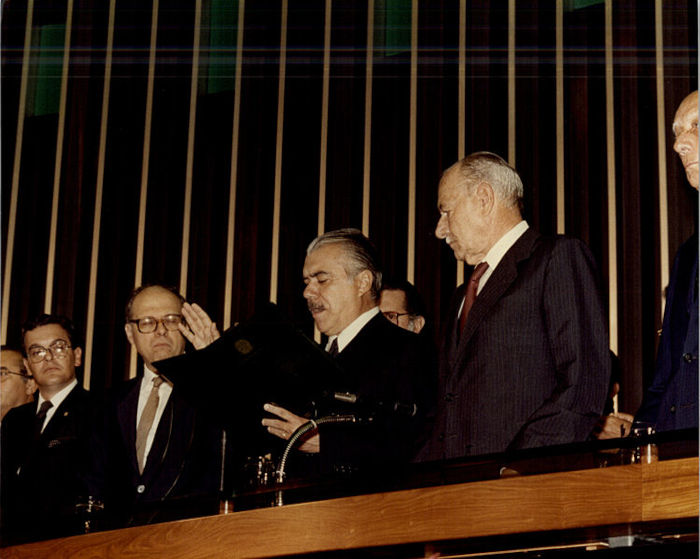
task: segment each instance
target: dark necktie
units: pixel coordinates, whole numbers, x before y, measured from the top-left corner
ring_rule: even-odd
[[[339,354],[337,337],[335,338],[334,338],[328,351],[328,353],[331,357],[335,357]]]
[[[162,377],[156,376],[153,380],[153,386],[150,393],[143,410],[137,428],[136,445],[136,451],[139,468],[139,472],[142,473],[145,466],[147,456],[146,451],[146,446],[149,433],[153,424],[159,401],[159,387],[163,382]]]
[[[464,302],[461,314],[459,318],[459,335],[461,336],[465,326],[468,314],[476,298],[479,281],[488,268],[488,264],[485,262],[480,262],[474,269],[467,284]]]
[[[38,411],[35,417],[35,437],[38,438],[41,434],[45,419],[48,411],[53,405],[50,400],[45,400],[40,406]]]

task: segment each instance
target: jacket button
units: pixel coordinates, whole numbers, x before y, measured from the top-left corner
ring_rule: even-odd
[[[145,489],[145,485],[141,484],[142,485],[138,485],[136,489],[137,493],[141,494],[144,493]]]
[[[444,441],[445,437],[444,433],[442,433],[438,436],[438,440],[441,442]]]
[[[686,363],[692,363],[693,359],[693,355],[690,353],[686,353],[683,355],[683,359],[684,359]]]
[[[445,394],[444,399],[447,402],[451,402],[454,400],[455,396],[454,394],[450,392]]]
[[[670,408],[671,413],[675,413],[676,411],[676,406],[674,405],[673,404]]]

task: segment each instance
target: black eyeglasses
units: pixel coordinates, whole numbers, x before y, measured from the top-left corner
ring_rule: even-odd
[[[48,348],[42,346],[36,345],[31,346],[28,350],[27,353],[28,360],[33,363],[39,363],[45,359],[49,353],[53,358],[62,359],[66,357],[72,346],[67,341],[59,339],[51,343]]]
[[[151,333],[156,331],[159,323],[162,323],[166,330],[171,331],[178,330],[178,326],[184,323],[183,316],[180,314],[169,314],[159,319],[152,317],[144,317],[137,319],[132,319],[127,322],[131,323],[135,323],[139,332],[142,333]]]
[[[0,367],[0,377],[4,378],[9,376],[10,375],[16,375],[25,378],[29,378],[29,375],[23,372],[16,372],[12,371],[5,367]]]
[[[402,313],[401,313],[393,311],[386,311],[388,312],[383,312],[383,315],[389,320],[393,322],[397,325],[399,324],[399,318],[403,316],[409,316],[412,314],[408,312]]]

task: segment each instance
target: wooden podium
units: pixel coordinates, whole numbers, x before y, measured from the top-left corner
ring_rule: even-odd
[[[399,556],[425,556],[434,550],[457,549],[463,554],[531,548],[564,549],[571,546],[606,546],[617,539],[651,532],[670,541],[698,541],[698,457],[658,462],[506,478],[356,496],[245,511],[40,542],[1,549],[2,559],[77,558],[150,558],[273,557],[316,552],[337,552],[341,550],[364,550],[369,557],[373,548]]]

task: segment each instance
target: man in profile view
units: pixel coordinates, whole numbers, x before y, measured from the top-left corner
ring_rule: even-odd
[[[698,427],[698,238],[697,231],[678,249],[670,276],[653,380],[646,392],[641,405],[635,416],[622,413],[605,416],[601,421],[600,432],[597,436],[602,439],[615,438],[631,433],[632,420],[654,425],[657,431],[664,431]],[[675,114],[672,130],[675,138],[673,147],[683,164],[689,184],[697,191],[699,184],[698,160],[699,152],[698,127],[698,90],[687,96],[680,104]]]
[[[420,459],[446,459],[586,440],[603,409],[610,375],[607,322],[599,290],[595,261],[587,247],[579,240],[560,236],[549,238],[534,232],[522,217],[523,184],[517,172],[498,155],[478,151],[453,165],[444,172],[438,190],[439,219],[435,236],[446,241],[456,258],[475,268],[471,276],[453,297],[440,353],[440,371],[436,425],[430,442]]]

